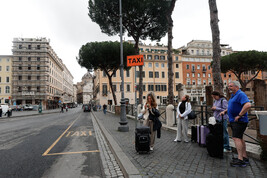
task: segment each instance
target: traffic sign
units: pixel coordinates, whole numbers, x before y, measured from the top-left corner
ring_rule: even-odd
[[[59,103],[61,103],[61,100],[59,100]]]
[[[144,65],[144,59],[143,55],[133,55],[131,56],[127,56],[127,65],[128,67],[133,66],[140,66]]]

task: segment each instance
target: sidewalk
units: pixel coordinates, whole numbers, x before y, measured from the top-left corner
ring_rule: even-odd
[[[55,113],[59,113],[60,111],[60,109],[54,109],[50,110],[43,110],[42,113],[40,113],[37,111],[12,111],[12,115],[11,118],[18,117],[24,117],[38,115],[48,114]],[[2,118],[7,118],[7,116],[2,116]]]
[[[108,112],[105,116],[101,111],[93,113],[96,117],[97,122],[102,130],[107,130],[103,132],[108,140],[113,150],[117,150],[121,149],[121,152],[115,152],[118,160],[123,168],[125,175],[131,177],[137,177],[135,170],[139,171],[139,175],[143,177],[267,177],[267,165],[264,163],[256,159],[250,158],[250,164],[252,165],[245,168],[234,168],[229,165],[232,158],[232,154],[226,153],[224,155],[224,159],[211,158],[207,153],[206,148],[199,147],[197,143],[185,143],[183,142],[179,143],[173,142],[176,133],[168,130],[162,129],[161,138],[156,140],[154,151],[149,154],[137,154],[135,150],[134,140],[135,134],[134,135],[135,127],[135,120],[127,119],[130,132],[117,132],[120,118],[121,117]],[[113,148],[114,144],[117,148]]]

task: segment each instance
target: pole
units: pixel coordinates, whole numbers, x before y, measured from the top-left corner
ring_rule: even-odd
[[[121,61],[121,66],[120,64],[121,72],[121,81],[122,79],[121,88],[121,106],[120,123],[119,121],[120,125],[118,128],[118,131],[124,132],[128,132],[129,130],[129,126],[126,124],[128,123],[126,119],[126,109],[124,95],[124,75],[123,68],[124,70],[123,63],[123,51],[122,34],[122,5],[121,0],[119,0],[120,8],[120,45],[121,51],[120,49],[121,55],[120,53]]]
[[[136,79],[136,65],[135,67],[135,74],[134,72],[135,76],[135,127],[137,127],[137,105],[138,107],[137,102],[137,92]]]

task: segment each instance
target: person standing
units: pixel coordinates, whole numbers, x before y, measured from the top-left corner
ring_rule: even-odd
[[[251,108],[251,105],[247,96],[244,92],[240,90],[240,83],[237,81],[233,81],[228,84],[229,92],[232,93],[230,99],[228,103],[228,109],[220,113],[223,114],[228,113],[230,125],[232,129],[232,137],[237,150],[238,156],[238,158],[233,158],[232,162],[229,164],[233,167],[246,167],[249,162],[246,151],[246,147],[245,142],[243,138],[243,135],[247,127],[248,123],[248,115],[247,111]]]
[[[103,106],[103,110],[104,114],[106,114],[107,106],[105,103]]]
[[[184,142],[188,143],[189,142],[188,135],[188,115],[191,111],[191,105],[189,101],[189,97],[190,96],[186,95],[182,97],[182,101],[180,102],[179,103],[177,107],[177,116],[176,118],[178,119],[177,124],[177,134],[175,140],[174,138],[174,142],[180,142],[182,141],[182,137],[183,135]]]
[[[2,111],[3,113],[2,109],[1,104],[0,107],[0,117],[2,117]]]
[[[222,123],[223,125],[223,132],[224,148],[224,152],[231,152],[231,147],[229,145],[229,135],[227,129],[227,122],[228,118],[229,118],[227,114],[225,114],[222,116],[219,114],[223,111],[227,109],[228,105],[228,103],[224,96],[222,95],[217,91],[214,91],[211,93],[214,100],[214,101],[213,105],[211,109],[213,110],[213,115],[215,118],[217,123],[218,122],[222,122]],[[222,117],[223,117],[223,121],[222,121]]]
[[[154,132],[153,125],[154,125],[153,121],[149,119],[149,114],[153,112],[153,108],[158,109],[158,107],[153,93],[148,93],[147,97],[147,101],[146,102],[143,106],[143,109],[140,111],[144,114],[143,115],[144,120],[143,125],[148,126],[150,129],[151,134],[150,135],[150,151],[153,151],[155,142],[156,129]]]

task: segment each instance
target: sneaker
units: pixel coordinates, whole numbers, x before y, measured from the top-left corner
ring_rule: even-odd
[[[150,147],[150,151],[153,151],[153,147]]]
[[[184,141],[185,143],[189,143],[189,141],[185,140]]]
[[[179,140],[175,139],[174,142],[181,142],[181,140]]]
[[[238,160],[234,159],[233,160],[230,164],[232,167],[245,167],[248,165],[242,160],[236,159]]]
[[[243,161],[248,165],[250,165],[249,159],[244,157],[243,156]],[[233,161],[238,161],[238,158],[232,158]]]
[[[227,153],[231,153],[233,151],[226,149],[224,149],[224,152]]]

